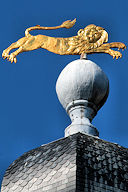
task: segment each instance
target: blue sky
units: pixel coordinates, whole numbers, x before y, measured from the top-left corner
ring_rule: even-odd
[[[64,136],[64,129],[70,124],[70,120],[66,113],[59,102],[55,90],[55,86],[57,78],[64,67],[70,62],[80,57],[78,56],[60,56],[42,49],[37,50],[20,54],[17,58],[17,64],[12,64],[4,59],[0,56],[0,131],[0,181],[1,181],[5,171],[12,162],[24,153],[43,144],[56,140]],[[53,26],[61,24],[64,20],[77,18],[77,21],[74,27],[70,29],[62,29],[50,31],[35,31],[31,33],[34,35],[39,34],[46,34],[50,36],[67,37],[76,35],[77,31],[81,28],[83,28],[89,24],[95,24],[104,27],[109,34],[109,42],[124,42],[127,46],[128,42],[128,0],[106,0],[108,1],[99,0],[95,1],[83,0],[78,1],[74,0],[68,0],[62,1],[56,0],[52,1],[34,0],[24,0],[20,1],[14,0],[8,1],[1,1],[0,12],[1,23],[0,38],[0,53],[12,43],[24,36],[24,32],[26,28],[34,25],[49,26]],[[118,60],[113,60],[113,58],[107,54],[89,55],[88,58],[98,64],[108,76],[110,84],[110,91],[108,99],[105,105],[98,113],[92,124],[96,126],[100,133],[100,138],[108,141],[117,143],[122,146],[128,147],[128,127],[127,123],[128,115],[127,108],[128,110],[128,49],[123,52],[123,58]]]

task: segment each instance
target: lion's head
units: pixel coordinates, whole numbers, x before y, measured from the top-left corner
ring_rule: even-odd
[[[80,29],[78,32],[78,36],[82,38],[82,39],[88,41],[86,42],[92,43],[94,44],[94,48],[98,47],[103,44],[103,43],[108,41],[108,34],[104,29],[104,28],[97,26],[93,24],[89,25],[83,29]]]

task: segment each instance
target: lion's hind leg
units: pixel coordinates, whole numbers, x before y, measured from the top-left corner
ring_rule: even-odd
[[[8,48],[3,51],[2,56],[5,60],[6,58],[9,59],[10,55],[9,56],[9,52],[13,49],[19,48],[21,46],[26,42],[27,38],[25,37],[24,37],[20,39],[16,42],[11,44]],[[16,62],[16,59],[13,60]]]
[[[32,36],[28,37],[26,42],[22,45],[14,52],[9,55],[9,61],[11,61],[11,63],[14,62],[16,63],[16,56],[20,53],[34,50],[40,48],[41,48],[41,47],[40,43],[36,37]]]

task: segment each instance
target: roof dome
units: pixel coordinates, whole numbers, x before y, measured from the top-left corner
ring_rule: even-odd
[[[10,165],[6,172],[2,183],[2,187],[1,192],[54,192],[87,191],[93,191],[97,192],[102,191],[116,191],[121,192],[128,191],[128,163],[127,159],[128,155],[128,150],[122,147],[112,143],[83,134],[78,133],[73,135],[45,145],[37,148],[26,153],[20,157]]]

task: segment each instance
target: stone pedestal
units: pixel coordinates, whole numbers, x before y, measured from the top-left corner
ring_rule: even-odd
[[[66,111],[69,115],[72,122],[66,129],[65,132],[65,136],[68,136],[73,134],[79,132],[92,135],[95,136],[99,136],[99,134],[97,130],[91,123],[92,119],[93,119],[106,100],[109,92],[109,82],[107,77],[104,73],[99,66],[98,66],[93,62],[89,60],[82,59],[78,59],[68,64],[63,70],[58,78],[56,85],[56,91],[60,102],[65,109]]]

